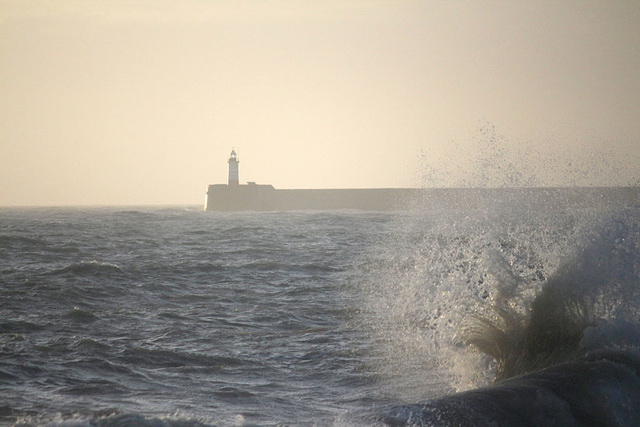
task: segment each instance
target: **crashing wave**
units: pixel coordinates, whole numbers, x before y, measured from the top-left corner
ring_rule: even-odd
[[[380,415],[379,421],[389,425],[457,426],[463,425],[484,426],[548,426],[619,426],[640,425],[640,316],[638,306],[640,298],[640,222],[633,214],[624,220],[613,219],[588,235],[580,249],[548,278],[533,300],[524,306],[517,289],[527,283],[512,277],[500,284],[489,305],[477,310],[461,323],[459,335],[460,342],[473,346],[495,361],[495,379],[491,385],[431,400],[421,404],[394,406]]]

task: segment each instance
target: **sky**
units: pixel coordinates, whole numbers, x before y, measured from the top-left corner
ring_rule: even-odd
[[[0,0],[0,206],[202,204],[207,184],[227,183],[227,159],[232,149],[238,151],[241,183],[252,181],[281,188],[374,188],[383,187],[639,185],[640,167],[640,1],[545,0],[534,1],[288,0]]]

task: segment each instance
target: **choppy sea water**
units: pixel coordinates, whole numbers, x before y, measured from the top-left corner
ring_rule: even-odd
[[[424,401],[488,385],[506,369],[521,369],[517,374],[539,370],[604,347],[637,354],[640,269],[640,207],[633,205],[611,207],[599,205],[575,207],[537,200],[527,204],[506,202],[451,210],[432,201],[420,201],[404,212],[317,211],[313,212],[204,212],[198,207],[3,208],[0,212],[0,423],[22,425],[370,425],[379,424],[461,425],[457,414],[435,410],[437,418],[425,417]],[[512,362],[498,363],[480,337],[489,323],[516,342],[524,333],[504,319],[510,317],[523,328],[545,286],[570,299],[587,320],[572,354],[534,359],[525,369]],[[612,398],[624,399],[628,390],[616,384]]]

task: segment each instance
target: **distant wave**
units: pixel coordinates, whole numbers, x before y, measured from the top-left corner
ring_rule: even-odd
[[[41,324],[38,324],[26,321],[17,320],[7,320],[3,319],[0,323],[0,334],[22,334],[27,333],[36,332],[45,328],[45,326]]]
[[[238,366],[249,362],[239,357],[221,355],[217,356],[183,352],[165,349],[151,349],[139,347],[134,347],[125,350],[121,356],[120,361],[129,365],[148,367],[152,368],[169,367],[191,369],[207,368],[211,370],[218,370]]]
[[[74,263],[54,271],[53,274],[57,275],[67,274],[80,275],[113,274],[114,273],[125,274],[123,270],[118,266],[116,264],[100,262],[94,260],[89,262],[84,262]]]
[[[134,210],[125,210],[121,211],[114,212],[115,216],[123,217],[133,219],[151,219],[157,217],[156,213],[146,211]]]
[[[43,241],[42,239],[26,237],[18,235],[2,234],[0,237],[0,247],[5,248],[13,248],[27,246],[25,247],[33,246],[42,245]]]
[[[79,307],[75,307],[64,315],[67,318],[79,322],[90,322],[94,321],[98,319],[92,312],[78,308]]]

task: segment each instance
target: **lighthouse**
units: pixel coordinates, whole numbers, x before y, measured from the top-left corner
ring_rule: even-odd
[[[239,185],[239,178],[238,165],[239,161],[236,153],[233,149],[228,160],[229,168],[228,185]]]

